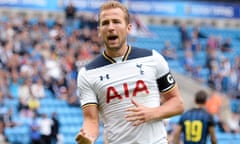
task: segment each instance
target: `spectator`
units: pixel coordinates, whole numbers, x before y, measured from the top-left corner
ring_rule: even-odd
[[[217,41],[217,39],[215,35],[210,35],[207,40],[207,45],[206,45],[209,49],[217,51],[219,49],[218,45],[219,45]]]
[[[69,2],[65,9],[65,17],[67,21],[67,25],[71,25],[73,20],[75,19],[77,10],[72,1],[69,1]]]
[[[9,108],[7,113],[4,114],[2,118],[4,123],[5,127],[11,127],[20,126],[21,124],[22,123],[18,121],[14,121],[12,117],[13,113],[13,112],[12,108]]]
[[[131,19],[132,29],[130,35],[133,36],[141,37],[139,36],[144,37],[149,37],[154,36],[152,32],[151,34],[151,30],[150,32],[146,25],[144,25],[140,18],[135,14],[136,15],[132,15]]]
[[[217,122],[217,126],[218,126],[220,132],[227,133],[231,132],[230,131],[230,129],[226,121],[226,120],[221,117],[219,117],[219,119],[215,122]]]
[[[60,123],[57,117],[57,113],[55,112],[53,112],[52,115],[52,119],[53,123],[51,127],[51,144],[57,144],[58,140],[59,131],[60,125]]]
[[[67,100],[69,95],[69,89],[67,81],[65,77],[62,77],[62,78],[58,80],[54,89],[55,91],[56,98],[58,98],[62,100]]]
[[[27,101],[31,96],[32,95],[31,90],[32,82],[31,78],[27,78],[25,79],[24,79],[23,83],[20,87],[18,93],[19,91],[19,98],[26,102],[27,104]]]
[[[210,96],[207,100],[206,104],[206,108],[208,112],[216,117],[218,117],[222,107],[223,103],[222,99],[222,95],[217,90],[213,89],[210,94]]]
[[[207,38],[207,36],[200,32],[200,30],[199,26],[194,26],[192,34],[197,36],[195,37],[198,39],[203,38]]]
[[[221,90],[224,92],[228,92],[230,88],[229,85],[230,85],[229,78],[230,78],[231,66],[230,60],[228,58],[224,58],[222,59],[221,60],[219,70],[219,72],[218,72],[221,79]]]
[[[170,41],[166,41],[163,50],[162,48],[162,52],[161,52],[164,57],[168,60],[176,60],[177,58],[176,50],[175,47],[172,46]]]
[[[26,99],[20,98],[19,99],[18,107],[16,108],[18,108],[18,112],[21,118],[22,117],[32,117],[32,111],[29,109],[27,101],[24,100]]]
[[[4,132],[4,127],[5,129],[4,123],[1,119],[0,121],[0,144],[10,144]]]
[[[230,87],[229,91],[229,95],[230,94],[232,98],[236,98],[238,94],[237,90],[238,82],[238,81],[240,78],[239,78],[237,70],[236,71],[235,67],[232,67],[230,71],[229,78],[229,89]]]
[[[27,101],[28,106],[29,110],[33,112],[34,113],[38,112],[37,111],[40,107],[40,103],[39,99],[34,96],[31,96]]]
[[[209,44],[206,49],[207,54],[206,57],[206,65],[205,65],[209,70],[211,75],[212,74],[217,72],[215,71],[218,71],[218,65],[219,65],[218,62],[219,61],[217,57],[218,57],[217,52],[216,50],[211,48]],[[215,69],[216,67],[217,69]]]
[[[180,32],[182,45],[186,43],[185,42],[189,40],[190,39],[189,36],[187,29],[187,26],[184,24],[182,24],[179,29]]]
[[[41,141],[40,128],[38,120],[38,116],[35,114],[33,117],[32,122],[30,124],[30,136],[31,144],[42,144]]]
[[[36,79],[32,85],[31,88],[32,94],[35,98],[40,99],[45,97],[45,92],[43,82],[44,81],[40,78],[36,78]]]
[[[0,90],[0,117],[2,117],[7,113],[8,109],[8,108],[4,101],[3,94]]]
[[[234,112],[232,112],[231,111],[230,116],[227,117],[227,121],[225,122],[227,122],[227,126],[229,127],[230,132],[235,134],[240,133],[240,123],[239,125],[240,119],[239,114]]]
[[[39,122],[40,133],[41,135],[42,144],[51,144],[51,127],[53,123],[52,119],[49,118],[47,114],[42,114],[40,119]]]
[[[0,96],[4,98],[5,99],[11,99],[13,98],[10,91],[8,86],[9,82],[8,75],[9,74],[6,70],[2,70],[1,68],[0,73],[0,94],[1,92]]]
[[[195,28],[193,32],[192,33],[191,38],[192,50],[194,53],[198,52],[202,50],[202,47],[200,41],[200,37],[202,36],[199,31],[198,28]]]
[[[232,45],[231,38],[229,37],[227,38],[226,39],[222,45],[221,46],[221,51],[224,52],[232,52]]]
[[[234,61],[233,67],[233,71],[231,75],[231,83],[234,84],[235,82],[235,86],[230,87],[232,88],[236,88],[231,90],[233,90],[233,94],[234,98],[240,99],[240,73],[239,75],[240,69],[240,56],[237,56]],[[234,82],[234,80],[233,75],[236,74],[236,78]]]
[[[186,71],[189,75],[189,76],[193,77],[193,75],[198,75],[195,73],[198,73],[198,68],[200,68],[200,66],[196,64],[196,62],[193,56],[193,52],[190,50],[186,50],[185,52],[185,56],[183,60],[183,65]]]

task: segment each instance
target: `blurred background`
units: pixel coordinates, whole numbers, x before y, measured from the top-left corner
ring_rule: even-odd
[[[78,92],[76,88],[76,76],[79,69],[102,51],[103,45],[97,34],[97,13],[99,6],[106,0],[40,0],[36,1],[28,0],[0,0],[0,138],[0,144],[75,144],[74,139],[82,124],[82,113],[78,98]],[[180,90],[183,97],[186,110],[194,106],[193,96],[198,90],[203,89],[207,91],[209,95],[207,106],[207,110],[214,115],[216,123],[216,133],[219,144],[240,144],[240,138],[240,28],[240,2],[236,0],[195,0],[191,1],[157,0],[119,0],[129,8],[132,18],[133,29],[128,39],[130,45],[142,48],[155,49],[165,57],[179,84]],[[179,116],[165,120],[170,140]],[[103,144],[102,127],[101,132],[96,144]]]

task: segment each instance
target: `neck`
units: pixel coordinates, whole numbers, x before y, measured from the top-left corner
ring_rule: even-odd
[[[196,108],[205,108],[205,105],[203,104],[198,104],[197,103]]]
[[[128,44],[124,45],[119,48],[114,48],[116,49],[111,48],[107,48],[105,49],[105,53],[109,56],[113,58],[117,57],[124,56],[128,49],[128,45],[126,45]]]

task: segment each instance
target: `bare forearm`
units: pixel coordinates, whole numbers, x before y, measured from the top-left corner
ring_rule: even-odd
[[[83,128],[85,132],[92,137],[93,137],[94,140],[96,140],[99,134],[99,126],[98,122],[90,120],[85,120],[85,121],[83,125],[82,130]]]
[[[165,101],[161,106],[156,108],[155,113],[156,119],[161,119],[168,118],[172,116],[180,114],[184,111],[184,107],[183,102],[180,98],[176,97],[174,97],[169,100]],[[157,114],[159,115],[156,115]]]
[[[87,135],[91,136],[94,141],[97,139],[99,132],[99,124],[98,109],[96,105],[92,105],[94,106],[88,106],[83,108],[83,115],[84,119],[82,128]]]

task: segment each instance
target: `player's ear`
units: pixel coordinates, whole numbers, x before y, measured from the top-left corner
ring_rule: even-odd
[[[127,28],[127,32],[130,33],[132,28],[132,24],[128,24]]]

